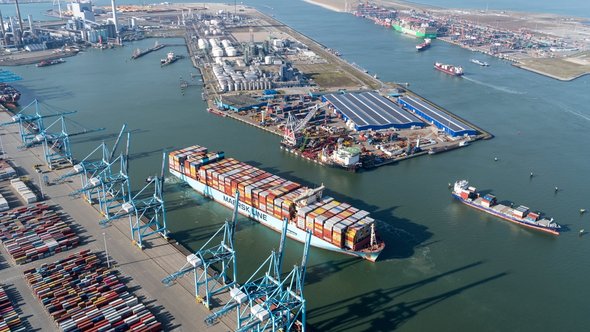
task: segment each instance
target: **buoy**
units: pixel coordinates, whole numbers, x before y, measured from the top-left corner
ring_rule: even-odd
[[[498,158],[496,157],[494,157],[494,161],[498,161]]]
[[[559,189],[556,185],[555,190],[556,193]]]
[[[584,234],[585,233],[584,229],[581,229],[579,233],[580,236]]]
[[[534,175],[533,172],[531,172],[530,175],[531,179]]]
[[[586,212],[586,209],[580,209],[580,214],[582,214]]]

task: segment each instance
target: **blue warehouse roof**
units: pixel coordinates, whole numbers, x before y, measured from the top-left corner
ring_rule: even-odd
[[[454,118],[442,111],[436,109],[425,102],[416,98],[409,96],[405,96],[398,99],[400,104],[415,112],[421,117],[427,121],[431,122],[453,136],[461,136],[466,134],[471,135],[477,135],[477,131],[459,120]]]
[[[358,130],[396,128],[409,128],[412,126],[424,126],[423,122],[412,114],[404,110],[388,99],[375,92],[363,92],[361,93],[331,94],[323,95],[323,100],[331,103],[339,113],[340,113],[348,120],[352,121],[355,125],[355,129]]]

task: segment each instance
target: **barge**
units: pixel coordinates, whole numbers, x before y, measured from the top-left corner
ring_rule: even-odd
[[[470,186],[467,180],[460,180],[455,182],[452,193],[453,197],[465,204],[469,206],[524,227],[537,230],[555,235],[559,235],[561,226],[551,219],[542,218],[540,213],[531,212],[528,207],[522,205],[515,208],[503,205],[497,203],[496,197],[488,193],[482,197],[475,188]]]

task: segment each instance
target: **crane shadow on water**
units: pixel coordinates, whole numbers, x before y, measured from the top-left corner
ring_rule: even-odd
[[[481,265],[483,261],[478,261],[428,278],[415,282],[386,289],[379,289],[359,295],[352,296],[334,303],[308,310],[308,318],[316,322],[311,324],[314,331],[346,331],[350,330],[389,331],[394,330],[416,316],[422,311],[426,310],[454,296],[461,294],[470,289],[487,283],[508,275],[508,272],[502,272],[493,275],[435,295],[409,301],[399,298],[419,288],[435,282],[442,278]]]

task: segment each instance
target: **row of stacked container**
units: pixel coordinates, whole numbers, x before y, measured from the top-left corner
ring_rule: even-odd
[[[17,192],[25,202],[26,204],[30,204],[35,202],[37,201],[37,197],[31,190],[22,180],[18,179],[13,179],[11,180],[10,181],[11,185]]]
[[[14,307],[12,303],[9,299],[3,287],[0,284],[0,332],[17,332],[26,331],[26,329],[23,325],[21,320]]]
[[[137,297],[130,293],[116,271],[109,269],[104,265],[96,254],[86,250],[50,264],[44,264],[38,268],[25,271],[25,277],[34,295],[38,298],[61,331],[67,332],[74,331],[162,331],[162,325]]]
[[[12,257],[16,264],[22,264],[50,256],[56,253],[70,249],[78,245],[79,238],[62,218],[59,213],[55,212],[53,208],[40,202],[39,204],[31,205],[0,213],[0,239],[7,251]]]
[[[16,172],[14,168],[4,159],[0,159],[0,180],[12,178],[12,177],[16,176]]]
[[[370,218],[368,212],[353,207],[346,203],[339,202],[329,197],[324,197],[307,205],[306,194],[310,189],[272,174],[231,158],[223,158],[223,153],[210,154],[205,147],[197,146],[192,146],[187,148],[170,153],[169,164],[170,168],[221,192],[232,198],[237,190],[240,195],[240,201],[280,220],[286,218],[299,228],[312,231],[314,236],[331,243],[338,247],[354,250],[361,250],[369,244],[372,226],[375,220]],[[211,159],[211,155],[219,156]]]
[[[7,200],[5,199],[3,195],[0,194],[0,211],[5,211],[9,209],[9,205]]]

